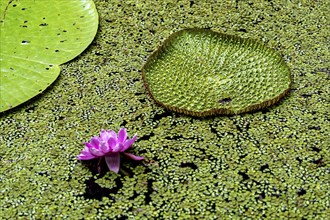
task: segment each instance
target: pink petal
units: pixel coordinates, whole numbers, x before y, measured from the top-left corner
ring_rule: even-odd
[[[118,133],[118,140],[120,143],[124,143],[126,141],[127,137],[127,132],[125,128],[121,128]]]
[[[102,129],[102,131],[100,133],[100,139],[104,141],[108,140],[109,136],[107,131]]]
[[[118,141],[114,138],[112,137],[111,136],[108,140],[109,151],[112,151],[115,146],[116,146],[117,142]]]
[[[88,155],[92,155],[91,154],[88,148],[86,146],[85,149],[80,152],[80,154]]]
[[[85,151],[87,147],[87,150],[91,148],[93,148],[93,144],[92,146],[91,144],[87,142],[83,143],[85,144]]]
[[[137,134],[135,134],[132,139],[128,140],[125,141],[123,149],[122,148],[121,152],[126,151],[130,146],[131,148],[131,146],[135,141],[137,138]]]
[[[104,154],[109,152],[110,149],[109,148],[107,141],[102,140],[100,143],[100,149]]]
[[[89,150],[92,146],[88,143],[87,142],[83,143],[85,144],[84,150],[80,151],[83,152],[84,151],[89,152]]]
[[[137,156],[130,153],[123,153],[125,156],[131,159],[136,160],[142,160],[145,158],[142,156]]]
[[[92,139],[91,137],[90,144],[90,146],[91,144],[93,148],[99,149],[99,146],[100,142],[98,137],[93,137]]]
[[[105,160],[107,165],[109,169],[110,170],[116,173],[118,173],[120,165],[120,157],[119,153],[115,153],[105,157]]]
[[[117,144],[112,150],[112,152],[118,153],[116,152],[121,152],[124,147],[125,146],[121,143],[117,143]]]
[[[82,160],[86,160],[93,159],[96,157],[94,156],[90,153],[88,148],[86,146],[85,149],[82,151],[80,153],[77,157],[77,159]]]
[[[117,135],[115,131],[109,130],[107,131],[109,139],[111,136],[112,138],[117,139]]]
[[[97,158],[92,155],[90,153],[89,155],[79,154],[77,157],[78,160],[89,160]]]
[[[100,133],[100,138],[105,141],[106,141],[111,137],[115,138],[116,140],[117,136],[116,138],[116,133],[114,131],[110,130],[102,130]]]
[[[91,147],[90,152],[91,154],[97,157],[104,156],[104,153],[98,149],[92,148]]]

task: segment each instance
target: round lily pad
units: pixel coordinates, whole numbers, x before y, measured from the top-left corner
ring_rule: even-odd
[[[59,65],[72,59],[81,53],[92,41],[97,31],[98,25],[98,15],[94,4],[92,0],[65,0],[61,1],[47,0],[1,0],[1,16],[0,29],[1,33],[0,62],[1,69],[0,80],[0,112],[5,111],[18,105],[30,99],[45,90],[58,76],[60,72]]]
[[[218,33],[210,30],[200,29],[187,29],[172,34],[148,59],[142,70],[143,79],[147,90],[153,99],[161,105],[173,111],[195,116],[206,116],[218,114],[237,114],[251,111],[267,107],[277,102],[288,92],[291,83],[290,70],[282,58],[273,50],[254,40]]]

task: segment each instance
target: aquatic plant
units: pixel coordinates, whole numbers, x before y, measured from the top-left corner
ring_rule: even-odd
[[[143,79],[147,90],[153,99],[159,104],[170,110],[196,116],[205,116],[219,114],[237,114],[256,110],[270,106],[280,100],[289,90],[291,83],[290,70],[280,55],[274,50],[252,39],[247,39],[203,29],[185,29],[171,35],[148,59],[142,70]]]
[[[85,148],[80,153],[77,157],[77,159],[82,160],[89,160],[99,158],[98,169],[100,173],[100,163],[103,158],[105,158],[106,163],[109,169],[110,170],[116,173],[118,173],[120,165],[120,153],[129,158],[135,160],[143,160],[144,157],[134,155],[130,153],[124,152],[129,148],[130,148],[137,138],[137,134],[134,135],[132,139],[127,139],[127,132],[125,128],[121,128],[118,133],[118,138],[115,131],[109,130],[102,130],[100,133],[100,137],[95,136],[91,138],[89,142],[85,142]]]
[[[93,40],[98,28],[98,14],[95,6],[93,0],[63,1],[44,0],[40,1],[20,0],[3,0],[0,5],[0,39],[1,43],[0,52],[0,112],[6,111],[27,101],[41,93],[45,90],[56,80],[60,73],[60,65],[73,59],[83,52]]]

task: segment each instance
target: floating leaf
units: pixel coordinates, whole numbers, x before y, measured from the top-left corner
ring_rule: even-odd
[[[175,33],[168,38],[148,59],[142,70],[143,79],[149,94],[154,98],[156,102],[169,109],[178,112],[196,116],[205,116],[219,114],[237,114],[255,110],[272,105],[285,95],[289,90],[291,82],[289,68],[280,56],[273,50],[251,39],[246,39],[202,29],[187,29]]]
[[[0,112],[5,111],[18,105],[30,99],[45,90],[58,76],[60,72],[59,65],[72,59],[81,53],[92,41],[96,33],[98,25],[98,15],[94,4],[92,0],[70,0],[64,1],[42,0],[15,0],[9,1],[5,0],[1,0],[1,35],[0,62],[1,66],[0,85]]]

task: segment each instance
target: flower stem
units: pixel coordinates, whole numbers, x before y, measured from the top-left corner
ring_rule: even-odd
[[[130,174],[121,168],[120,168],[119,172],[126,176],[129,176]]]
[[[101,166],[102,156],[99,160],[97,167],[99,175],[100,173],[101,175]]]

